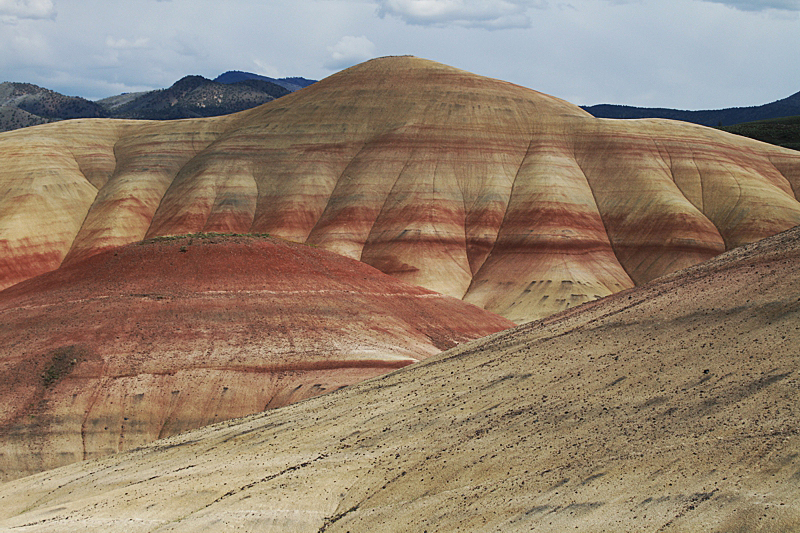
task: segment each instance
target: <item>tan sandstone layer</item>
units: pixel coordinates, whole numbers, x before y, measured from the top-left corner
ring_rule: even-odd
[[[0,482],[78,461],[140,446],[156,439],[226,419],[251,414],[331,391],[412,363],[460,343],[511,327],[513,323],[462,301],[398,281],[362,263],[312,247],[271,238],[246,236],[198,235],[174,239],[156,239],[115,249],[0,291],[0,376]]]
[[[637,285],[731,249],[800,224],[800,153],[696,125],[662,120],[613,121],[594,118],[567,102],[518,86],[413,57],[393,57],[368,61],[258,108],[225,117],[163,122],[84,120],[41,126],[0,135],[0,286],[6,286],[112,247],[147,237],[205,231],[268,233],[318,246],[363,261],[405,281],[465,300],[521,323]]]
[[[72,465],[0,486],[0,527],[22,531],[185,532],[198,531],[319,532],[424,531],[665,532],[800,531],[800,409],[797,401],[800,385],[800,227],[647,285],[464,345],[391,374],[271,412],[221,424],[160,441],[136,451]]]

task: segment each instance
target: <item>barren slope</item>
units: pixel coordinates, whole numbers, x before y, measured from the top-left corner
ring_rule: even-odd
[[[468,344],[391,374],[278,410],[159,441],[142,449],[37,475],[0,486],[0,527],[26,526],[23,531],[237,531],[520,531],[777,532],[800,531],[800,413],[797,400],[800,387],[800,229],[795,229],[642,287]]]
[[[406,365],[462,342],[513,326],[511,322],[469,304],[394,279],[362,263],[304,245],[263,237],[197,236],[149,241],[98,254],[83,262],[32,279],[0,292],[0,376],[0,482],[76,461],[139,446],[156,439],[218,421],[262,411],[327,392]]]
[[[231,116],[160,123],[97,121],[67,122],[0,136],[0,286],[8,285],[112,247],[152,236],[207,231],[267,233],[305,242],[361,260],[403,280],[457,297],[522,323],[639,284],[733,248],[800,224],[800,154],[701,126],[660,120],[622,121],[596,119],[572,104],[531,90],[413,57],[392,57],[366,62],[266,105]]]

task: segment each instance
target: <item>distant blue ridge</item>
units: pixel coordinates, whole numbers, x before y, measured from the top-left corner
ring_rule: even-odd
[[[295,91],[308,86],[316,82],[318,80],[312,80],[300,77],[289,77],[277,79],[252,73],[239,71],[227,71],[213,80],[219,83],[230,84],[253,79],[274,83],[283,87],[290,91]]]
[[[650,118],[661,118],[677,120],[713,127],[728,126],[748,122],[795,116],[800,115],[800,91],[789,97],[759,106],[730,108],[714,110],[700,110],[694,111],[663,108],[647,108],[621,105],[601,104],[590,106],[580,106],[585,110],[597,118],[627,119]]]

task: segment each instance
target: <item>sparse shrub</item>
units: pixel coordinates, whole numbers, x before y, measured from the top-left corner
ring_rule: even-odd
[[[43,385],[48,387],[72,371],[83,355],[83,351],[74,345],[70,345],[57,348],[49,352],[50,358],[49,364],[41,376]]]

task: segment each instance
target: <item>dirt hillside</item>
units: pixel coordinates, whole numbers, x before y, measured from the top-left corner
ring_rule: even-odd
[[[0,527],[33,531],[282,531],[335,532],[402,531],[687,532],[800,532],[800,403],[800,227],[655,282],[576,309],[456,347],[440,355],[376,379],[271,412],[217,425],[157,442],[136,451],[73,465],[0,486]]]
[[[203,234],[177,238],[159,238],[101,253],[84,261],[32,279],[0,292],[0,376],[0,478],[0,482],[80,460],[137,447],[160,438],[218,421],[259,412],[340,388],[412,363],[460,343],[511,327],[513,323],[462,301],[396,280],[360,262],[302,244],[258,236],[228,236]]]

